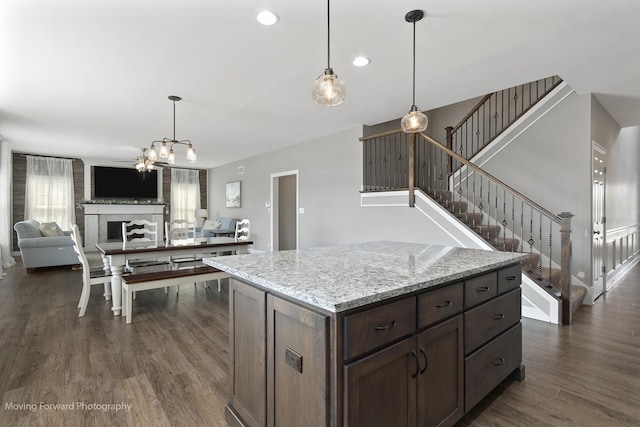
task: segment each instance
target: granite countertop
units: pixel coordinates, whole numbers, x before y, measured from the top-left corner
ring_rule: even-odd
[[[524,254],[386,241],[359,244],[332,246],[269,253],[214,257],[203,259],[204,263],[262,287],[330,312],[339,312],[410,293],[517,262]]]

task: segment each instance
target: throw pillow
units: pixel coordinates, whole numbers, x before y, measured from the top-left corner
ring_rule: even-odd
[[[47,237],[51,237],[64,236],[64,233],[58,225],[54,222],[51,222],[47,223],[42,223],[39,228],[43,236]]]
[[[212,230],[216,230],[220,228],[220,220],[215,221],[211,219],[207,219],[202,226],[202,231],[206,230],[210,231]]]

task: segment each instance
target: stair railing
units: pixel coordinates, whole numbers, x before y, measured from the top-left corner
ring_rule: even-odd
[[[398,130],[360,138],[363,143],[363,192],[402,190],[409,190],[409,205],[413,207],[413,190],[418,187],[441,204],[484,238],[498,250],[526,253],[523,268],[540,286],[561,299],[563,323],[571,324],[571,213],[554,214],[447,147],[425,134],[406,134]],[[457,167],[456,173],[449,173],[449,165],[456,163]]]
[[[560,84],[563,80],[558,76],[553,76],[492,93],[484,96],[468,114],[455,126],[446,128],[446,146],[466,159],[471,159],[506,130],[510,126]],[[449,165],[449,173],[455,169],[454,165]]]

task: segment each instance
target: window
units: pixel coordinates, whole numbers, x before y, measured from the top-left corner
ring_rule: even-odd
[[[192,223],[195,219],[195,210],[200,208],[200,195],[199,170],[194,170],[171,168],[171,190],[170,213],[170,220],[187,220]]]
[[[27,156],[25,207],[25,219],[34,219],[40,222],[56,222],[64,230],[70,230],[75,221],[73,173],[72,160],[46,157]]]

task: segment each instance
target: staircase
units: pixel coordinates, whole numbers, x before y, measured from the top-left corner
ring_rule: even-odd
[[[475,232],[497,251],[520,252],[520,239],[516,236],[507,237],[504,233],[504,228],[500,225],[490,225],[490,220],[483,222],[484,216],[481,212],[468,212],[468,203],[463,201],[454,201],[453,193],[447,190],[435,190],[426,193],[434,200],[469,228]],[[561,277],[561,269],[556,267],[543,267],[543,262],[538,252],[531,250],[526,253],[527,257],[523,261],[523,273],[536,282],[546,291],[555,298],[561,298],[561,291],[558,287]],[[575,312],[582,304],[586,295],[586,290],[583,286],[571,285],[570,307],[571,313]]]
[[[526,301],[538,307],[546,305],[549,319],[562,319],[562,323],[571,324],[571,314],[581,306],[587,293],[586,287],[572,285],[571,268],[571,213],[554,214],[493,176],[473,162],[495,147],[498,141],[502,150],[511,129],[518,129],[532,111],[541,109],[542,99],[548,96],[548,101],[562,96],[566,86],[557,76],[487,95],[457,126],[447,128],[447,141],[443,144],[423,133],[406,135],[399,130],[361,138],[363,142],[363,193],[404,190],[408,195],[408,207],[418,206],[416,194],[420,195],[420,205],[424,206],[426,199],[433,200],[432,209],[445,209],[447,214],[439,217],[450,226],[459,223],[454,228],[467,236],[457,242],[472,240],[474,244],[500,251],[518,252],[527,256],[523,261],[523,315]]]

